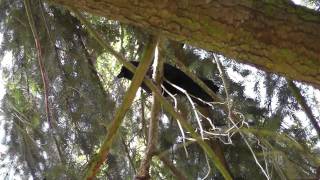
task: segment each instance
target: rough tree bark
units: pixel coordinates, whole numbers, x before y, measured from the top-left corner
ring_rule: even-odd
[[[171,39],[183,42],[208,50],[220,53],[227,57],[232,58],[244,63],[251,64],[261,69],[283,75],[296,80],[307,82],[320,88],[320,13],[303,7],[297,6],[286,0],[279,1],[273,0],[266,1],[248,0],[172,0],[168,1],[144,0],[137,1],[131,0],[48,0],[48,1],[67,6],[83,10],[93,14],[103,16],[148,29],[151,32],[161,33]]]

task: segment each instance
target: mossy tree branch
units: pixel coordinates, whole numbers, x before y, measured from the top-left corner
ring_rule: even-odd
[[[182,42],[224,55],[229,58],[248,64],[250,64],[267,71],[283,75],[296,80],[307,82],[320,88],[320,16],[319,12],[300,6],[295,5],[291,1],[287,0],[278,1],[274,0],[265,0],[261,1],[253,0],[243,0],[239,1],[229,0],[208,0],[186,1],[177,0],[161,1],[139,0],[140,1],[122,0],[48,0],[48,1],[71,7],[97,15],[106,17],[143,28],[155,34],[161,33],[169,39]]]

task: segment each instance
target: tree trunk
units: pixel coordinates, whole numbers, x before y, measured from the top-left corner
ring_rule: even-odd
[[[269,1],[243,0],[239,1],[231,0],[181,0],[159,1],[142,0],[138,1],[126,0],[48,0],[48,1],[83,10],[96,15],[100,15],[126,23],[145,28],[155,33],[161,33],[171,39],[183,42],[211,51],[224,54],[226,57],[233,58],[241,62],[254,65],[257,67],[270,72],[281,74],[293,79],[310,83],[320,88],[320,14],[315,11],[299,6],[292,4],[289,0],[275,1]]]

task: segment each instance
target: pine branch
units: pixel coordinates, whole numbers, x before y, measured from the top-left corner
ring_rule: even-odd
[[[176,179],[181,180],[187,180],[188,178],[178,169],[174,166],[174,165],[167,157],[163,156],[158,156],[158,157],[169,170],[170,168],[170,170],[175,177]]]
[[[144,144],[147,144],[148,140],[147,127],[146,123],[145,110],[145,104],[146,100],[145,93],[144,95],[142,88],[140,91],[141,97],[140,104],[141,102],[140,106],[141,104],[141,116],[142,130],[141,128],[142,133],[142,137],[145,137],[143,138],[144,140]]]
[[[311,123],[315,129],[320,139],[320,128],[319,123],[320,121],[316,119],[312,112],[312,111],[308,105],[306,100],[302,95],[299,89],[291,80],[287,79],[288,86],[291,91],[293,95],[296,99],[299,104],[306,114]]]
[[[52,124],[51,120],[49,104],[48,95],[49,95],[48,84],[48,79],[46,71],[44,66],[42,53],[40,41],[38,34],[36,31],[36,29],[30,6],[30,1],[28,0],[24,0],[24,4],[25,6],[26,12],[31,30],[33,35],[36,47],[37,54],[38,58],[38,62],[43,83],[44,88],[45,104],[46,114],[49,125],[52,129]]]
[[[133,161],[132,157],[130,156],[130,152],[128,148],[128,146],[125,142],[125,141],[121,136],[121,141],[127,156],[127,158],[128,158],[134,172],[135,174],[136,172],[136,168]]]
[[[40,71],[43,84],[45,101],[45,108],[47,120],[49,125],[50,129],[54,129],[53,123],[52,121],[49,100],[48,95],[49,97],[49,85],[48,78],[46,70],[44,66],[44,62],[42,53],[42,49],[39,36],[36,30],[35,22],[32,13],[29,0],[24,0],[24,3],[27,17],[28,17],[29,24],[33,35],[36,47],[37,54]],[[66,162],[61,149],[59,145],[59,141],[55,135],[53,135],[53,137],[58,153],[60,159],[63,164]]]
[[[158,99],[154,93],[153,94],[153,102],[151,112],[151,119],[149,127],[148,139],[148,143],[146,153],[140,165],[140,166],[136,179],[149,179],[150,177],[149,172],[150,164],[155,152],[157,151],[156,146],[158,143],[158,126],[160,115],[161,105]],[[153,71],[153,77],[155,81],[155,84],[160,90],[163,79],[163,66],[164,60],[163,55],[163,51],[160,51],[162,45],[160,44],[163,44],[163,40],[160,40],[157,47],[158,52],[154,62],[155,64]]]
[[[222,80],[223,81],[224,89],[226,95],[226,99],[227,103],[226,103],[228,110],[228,118],[229,120],[236,129],[238,130],[240,129],[236,123],[235,120],[238,120],[235,117],[233,110],[232,103],[230,98],[229,89],[229,85],[227,77],[227,75],[222,67],[222,65],[219,59],[215,56],[215,60],[217,64],[218,69]],[[250,151],[257,165],[261,170],[261,171],[265,176],[268,179],[266,180],[270,180],[270,175],[267,168],[267,166],[265,170],[258,160],[256,155],[253,149],[249,143],[247,139],[244,134],[240,131],[239,132],[239,133],[246,145]]]

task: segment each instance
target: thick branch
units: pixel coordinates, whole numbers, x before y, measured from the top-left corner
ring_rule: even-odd
[[[113,141],[126,113],[130,107],[135,97],[137,91],[142,82],[145,75],[151,63],[156,43],[153,39],[147,46],[143,55],[141,61],[133,78],[130,86],[124,97],[123,103],[121,105],[117,110],[114,118],[109,128],[108,127],[107,135],[99,151],[98,155],[93,158],[88,165],[88,168],[86,172],[86,179],[94,179],[94,178],[107,157]],[[79,13],[77,17],[80,17]]]
[[[124,0],[101,0],[97,1],[87,0],[48,0],[48,1],[83,10],[96,15],[100,15],[126,23],[145,28],[155,33],[161,33],[169,38],[173,40],[180,41],[208,50],[220,53],[226,56],[271,72],[281,74],[293,79],[310,83],[320,88],[320,33],[317,32],[320,28],[320,14],[315,11],[299,6],[294,5],[288,1],[268,1],[246,0],[239,1],[229,0],[218,0],[210,1],[206,0],[188,1],[175,0],[165,1],[156,1],[142,0],[138,1]]]
[[[161,107],[161,105],[158,99],[155,94],[154,92],[153,95],[153,103],[151,111],[151,119],[149,127],[148,139],[148,143],[146,153],[144,158],[141,163],[138,174],[137,173],[136,179],[150,179],[149,170],[151,161],[154,154],[157,150],[156,147],[158,143],[158,128],[159,118]],[[153,74],[156,85],[160,90],[161,86],[163,78],[163,51],[160,51],[160,47],[163,41],[159,41],[157,48],[158,56],[156,56],[155,61],[155,66]]]

